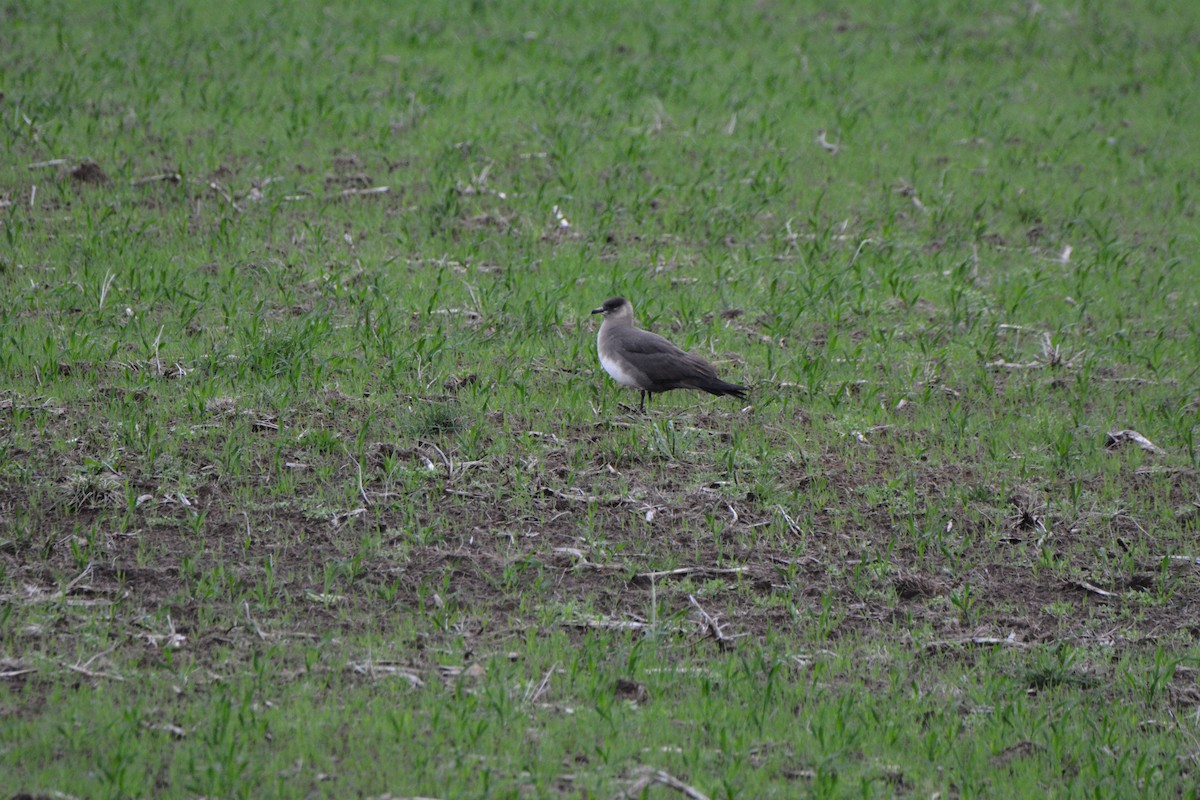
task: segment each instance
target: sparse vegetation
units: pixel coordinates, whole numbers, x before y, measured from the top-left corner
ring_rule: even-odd
[[[16,0],[0,7],[0,771],[6,792],[41,797],[653,796],[687,789],[709,797],[880,796],[1188,796],[1197,783],[1200,426],[1195,131],[1199,129],[1200,11],[1185,3],[601,4],[170,4]],[[698,352],[751,393],[749,402],[668,393],[638,416],[596,363],[591,308],[615,293],[635,299],[640,324]]]

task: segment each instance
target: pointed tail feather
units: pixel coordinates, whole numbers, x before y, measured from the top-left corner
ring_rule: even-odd
[[[696,387],[711,394],[721,396],[730,395],[739,398],[745,398],[748,390],[748,387],[738,385],[719,380],[720,379],[714,379]]]

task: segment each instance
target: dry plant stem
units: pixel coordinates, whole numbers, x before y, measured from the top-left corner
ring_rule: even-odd
[[[694,596],[689,594],[688,599],[691,604],[701,614],[701,629],[716,641],[721,649],[727,649],[733,646],[736,639],[746,636],[744,633],[731,636],[725,633],[716,616],[709,614],[699,603]]]
[[[692,800],[708,800],[708,796],[666,772],[652,767],[642,767],[637,771],[641,774],[625,792],[625,796],[629,798],[639,798],[645,796],[649,788],[656,784],[664,786],[675,791]]]

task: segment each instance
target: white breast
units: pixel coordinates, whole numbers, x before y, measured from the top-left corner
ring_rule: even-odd
[[[622,367],[617,361],[607,357],[602,352],[600,355],[600,362],[607,373],[615,380],[619,383],[627,387],[638,388],[636,380],[627,372]]]

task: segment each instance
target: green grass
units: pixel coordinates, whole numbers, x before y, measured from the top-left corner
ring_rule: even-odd
[[[1183,4],[575,4],[294,4],[262,10],[217,0],[201,4],[9,2],[0,9],[0,771],[10,792],[87,797],[237,797],[671,795],[656,769],[710,796],[1191,796],[1199,753],[1196,618],[1200,327],[1196,209],[1200,13]],[[725,378],[752,387],[749,402],[672,392],[641,417],[597,365],[591,309],[615,293],[631,298],[640,323],[711,359]],[[1106,447],[1107,433],[1135,429],[1159,448]]]

